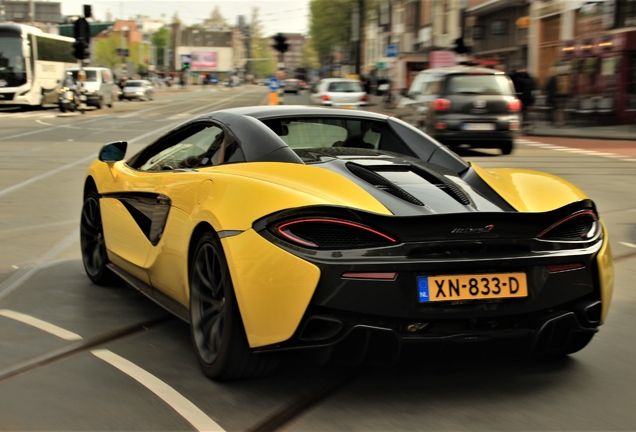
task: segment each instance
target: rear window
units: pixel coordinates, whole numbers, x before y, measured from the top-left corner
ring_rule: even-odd
[[[512,87],[509,79],[503,75],[490,75],[486,74],[482,75],[477,74],[473,75],[469,74],[467,75],[450,75],[447,80],[444,93],[446,94],[487,95],[513,95]]]
[[[84,70],[84,71],[86,75],[86,82],[97,82],[97,72],[94,70]],[[78,70],[74,70],[69,72],[73,73],[72,74],[73,78],[77,81],[78,81]]]
[[[362,92],[362,89],[360,83],[353,81],[343,81],[341,82],[333,82],[329,84],[327,91],[330,92]]]

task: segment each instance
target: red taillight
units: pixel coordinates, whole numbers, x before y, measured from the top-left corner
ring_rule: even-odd
[[[519,99],[513,99],[515,100],[510,100],[507,102],[509,111],[520,111],[521,109],[521,103]]]
[[[365,95],[362,95],[360,99],[360,101],[364,102],[368,101],[368,97],[365,93]]]
[[[551,273],[555,273],[573,270],[584,268],[584,264],[582,263],[570,263],[568,264],[558,264],[548,265],[547,267],[550,272]]]
[[[330,101],[330,97],[327,95],[323,95],[322,98],[323,101]]]
[[[349,272],[342,274],[342,279],[360,279],[383,280],[387,280],[391,281],[395,280],[397,276],[397,272]]]
[[[447,128],[447,124],[444,122],[436,122],[435,124],[435,128],[439,130],[443,130]]]
[[[329,249],[352,249],[368,247],[378,247],[396,243],[397,240],[379,231],[367,226],[357,223],[339,219],[323,218],[304,218],[281,223],[273,228],[275,233],[287,240],[305,247]]]
[[[451,103],[449,100],[445,99],[437,99],[433,101],[431,105],[432,109],[436,110],[437,111],[445,111],[449,109],[450,109]]]
[[[510,122],[509,129],[513,131],[518,131],[520,129],[520,125],[519,122]]]
[[[585,210],[571,215],[552,225],[539,234],[537,237],[543,239],[550,240],[579,241],[591,239],[598,233],[599,227],[598,217],[595,212],[589,210]]]

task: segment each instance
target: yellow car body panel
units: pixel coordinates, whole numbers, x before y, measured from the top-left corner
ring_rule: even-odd
[[[547,173],[536,171],[521,169],[497,168],[484,169],[473,163],[472,166],[480,177],[515,209],[521,212],[544,212],[556,209],[565,205],[588,197],[585,193],[575,186],[563,179]]]
[[[473,163],[471,164],[481,178],[514,208],[521,212],[544,212],[556,209],[572,202],[587,198],[586,194],[578,188],[562,178],[546,173],[531,170],[500,168],[484,169]],[[605,224],[601,221],[603,229],[604,243],[596,258],[599,274],[599,280],[600,294],[602,305],[601,323],[605,322],[611,301],[614,279],[614,271],[608,233]]]
[[[209,223],[216,232],[240,230],[241,234],[222,239],[249,344],[253,348],[281,342],[290,338],[297,328],[318,283],[320,272],[317,267],[277,247],[252,230],[254,220],[272,213],[290,208],[317,205],[347,206],[382,214],[391,214],[389,210],[361,187],[342,176],[322,168],[297,164],[269,162],[229,165],[201,169],[196,171],[180,171],[147,173],[132,169],[123,162],[107,163],[95,161],[86,174],[92,176],[101,194],[130,191],[163,194],[169,196],[172,204],[163,234],[157,245],[146,250],[141,244],[150,244],[131,216],[122,214],[122,205],[116,199],[102,198],[102,203],[107,202],[109,225],[120,225],[126,229],[109,229],[106,240],[113,235],[113,243],[139,247],[136,261],[144,263],[136,270],[109,252],[113,262],[166,294],[189,308],[188,256],[191,236],[198,223]],[[317,188],[316,184],[330,186]]]
[[[253,348],[273,344],[287,340],[294,334],[309,304],[320,277],[320,270],[316,266],[277,247],[254,231],[250,229],[238,235],[221,239],[227,257],[230,271],[249,345]]]
[[[250,228],[255,220],[265,215],[285,209],[313,205],[325,205],[348,206],[371,212],[383,214],[391,214],[387,208],[362,188],[345,177],[319,167],[289,163],[271,162],[260,162],[243,164],[232,164],[200,169],[197,173],[181,172],[171,173],[165,176],[164,193],[170,197],[174,206],[190,214],[195,214],[197,206],[211,212],[217,220],[213,221],[216,230],[245,230]],[[199,176],[201,181],[193,181],[192,176]],[[316,188],[316,184],[329,186]],[[276,200],[272,200],[271,196],[276,196]]]

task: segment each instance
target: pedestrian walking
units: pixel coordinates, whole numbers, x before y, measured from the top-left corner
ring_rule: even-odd
[[[515,70],[511,73],[510,77],[513,83],[517,97],[520,100],[521,104],[522,125],[529,125],[530,123],[528,115],[528,111],[535,101],[534,93],[535,89],[535,84],[534,80],[524,67]]]
[[[553,126],[556,122],[556,116],[557,85],[557,77],[555,73],[551,73],[550,77],[549,77],[544,90],[546,97],[546,104],[549,108],[549,121]]]

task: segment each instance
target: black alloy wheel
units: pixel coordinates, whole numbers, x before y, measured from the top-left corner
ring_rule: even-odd
[[[224,380],[257,377],[272,374],[277,364],[277,358],[270,354],[253,355],[248,344],[234,292],[228,265],[220,242],[214,232],[206,232],[199,241],[192,262],[190,272],[190,320],[191,334],[197,357],[203,371],[208,377],[219,380]]]
[[[82,259],[86,273],[91,281],[98,285],[110,285],[116,280],[116,276],[106,267],[109,262],[107,256],[103,232],[99,200],[99,195],[93,191],[88,194],[85,199],[82,210],[80,226],[80,240]]]

